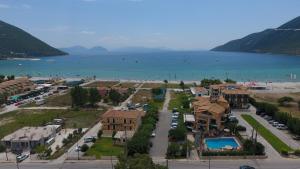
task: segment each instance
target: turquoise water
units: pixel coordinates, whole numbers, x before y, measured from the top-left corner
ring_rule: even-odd
[[[229,138],[225,137],[227,138],[211,138],[205,139],[205,143],[208,148],[211,149],[221,149],[225,147],[226,146],[230,146],[234,148],[238,148],[239,146],[239,145],[234,138],[228,137]]]
[[[199,80],[203,78],[217,78],[224,79],[227,77],[240,81],[258,80],[259,81],[290,81],[290,74],[293,73],[299,76],[295,81],[299,81],[300,75],[300,57],[296,56],[272,55],[264,54],[242,53],[219,52],[201,51],[183,51],[180,52],[138,53],[110,53],[97,56],[73,56],[75,55],[42,58],[36,61],[30,60],[0,60],[0,73],[5,74],[40,76],[80,77],[84,77],[96,75],[97,78],[108,79],[149,80]]]

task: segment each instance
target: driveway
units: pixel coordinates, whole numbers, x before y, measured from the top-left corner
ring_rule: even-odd
[[[165,158],[167,150],[168,144],[168,132],[170,128],[171,117],[171,113],[168,110],[168,106],[170,99],[170,94],[169,90],[167,90],[163,107],[159,114],[159,119],[155,132],[156,132],[156,136],[151,140],[153,144],[152,148],[150,150],[150,155],[155,158]]]

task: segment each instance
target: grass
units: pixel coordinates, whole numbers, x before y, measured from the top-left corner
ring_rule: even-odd
[[[283,112],[287,112],[292,114],[295,118],[296,117],[300,118],[300,110],[298,106],[297,101],[300,101],[300,93],[256,93],[251,96],[259,102],[265,102],[277,105],[279,109],[279,111]],[[277,101],[278,101],[279,97],[280,98],[285,96],[292,97],[295,101],[296,102],[292,102],[287,106],[280,106]]]
[[[111,87],[118,84],[120,82],[116,81],[98,81],[91,83],[83,87]]]
[[[281,140],[266,128],[262,125],[250,115],[247,115],[243,114],[242,117],[244,119],[253,127],[254,127],[261,136],[271,144],[274,149],[280,153],[281,153],[281,149],[282,150],[292,151],[292,148],[290,147]]]
[[[48,122],[51,122],[55,118],[65,118],[65,128],[89,128],[100,120],[100,117],[104,110],[86,110],[84,109],[76,111],[76,110],[69,109],[67,110],[19,110],[4,114],[0,116],[0,138],[2,138],[6,135],[11,133],[23,127],[28,126],[40,126]]]
[[[171,94],[171,100],[170,100],[168,109],[170,110],[174,110],[172,109],[177,108],[179,112],[189,112],[189,109],[185,109],[181,108],[182,106],[182,97],[188,96],[189,97],[186,93],[181,93],[183,92],[178,93],[173,92],[169,93]]]
[[[117,156],[123,153],[123,147],[121,146],[114,145],[113,142],[112,138],[100,138],[102,139],[98,139],[95,143],[86,153],[87,156],[96,156],[97,159],[100,159],[102,155],[103,156]]]
[[[123,82],[117,85],[116,86],[116,87],[129,88],[134,88],[138,87],[138,86],[140,83],[127,82]]]

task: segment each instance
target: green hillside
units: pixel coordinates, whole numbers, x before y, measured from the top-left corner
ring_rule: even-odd
[[[245,52],[266,53],[283,54],[296,55],[300,55],[300,17],[298,17],[285,24],[275,29],[268,29],[257,33],[251,34],[241,39],[231,41],[225,44],[212,49],[214,51],[228,51]]]
[[[55,48],[50,46],[44,42],[38,39],[21,29],[9,24],[2,21],[0,21],[0,58],[25,57],[23,58],[30,57],[55,56],[60,55],[66,55],[67,53],[61,51]]]

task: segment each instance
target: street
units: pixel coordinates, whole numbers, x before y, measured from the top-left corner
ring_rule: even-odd
[[[168,106],[170,99],[170,94],[169,90],[167,90],[163,107],[159,114],[159,121],[157,122],[157,126],[155,131],[156,135],[151,141],[152,141],[153,145],[150,151],[150,155],[154,158],[165,158],[166,152],[167,152],[168,142],[168,132],[170,128],[171,117],[171,113],[168,110]]]

